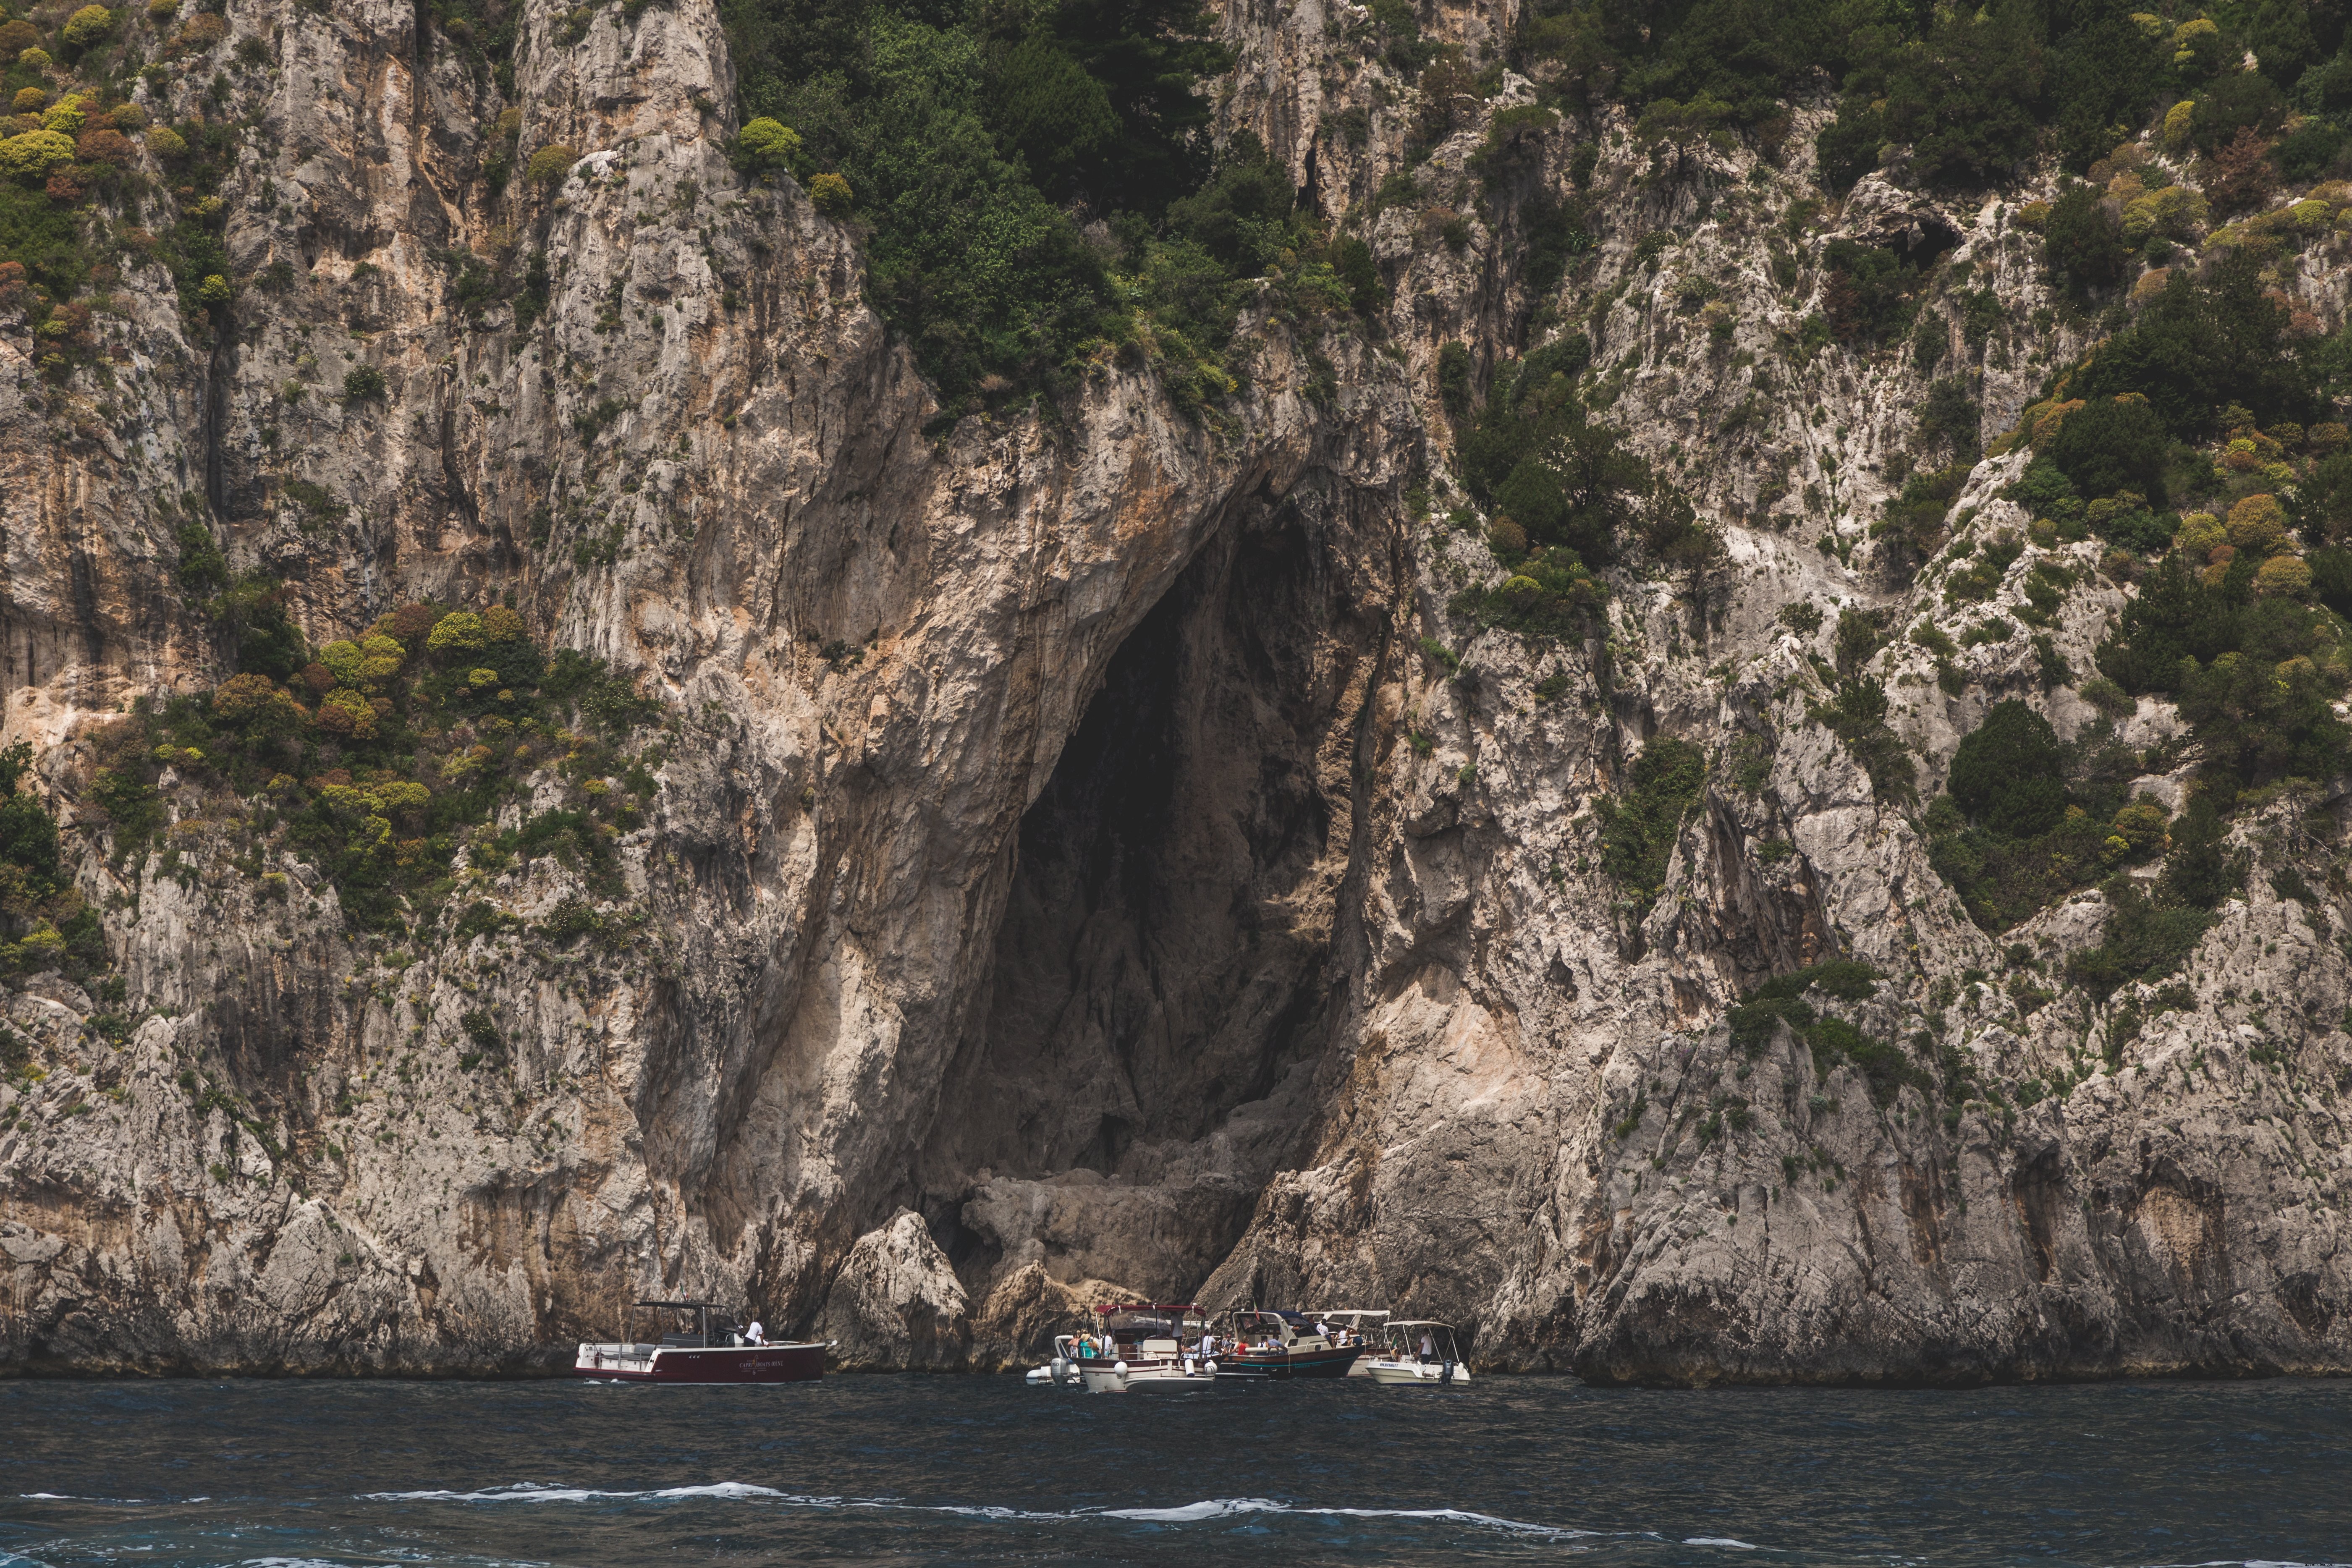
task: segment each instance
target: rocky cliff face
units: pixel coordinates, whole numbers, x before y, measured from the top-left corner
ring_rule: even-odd
[[[1983,437],[2001,433],[2094,329],[2035,317],[2052,300],[2012,190],[1961,210],[1872,175],[1842,205],[1811,207],[1806,154],[1646,146],[1619,117],[1529,131],[1516,202],[1483,201],[1477,153],[1528,84],[1506,76],[1367,223],[1415,110],[1347,5],[1227,9],[1223,127],[1253,129],[1328,217],[1360,222],[1391,292],[1375,317],[1318,334],[1273,309],[1244,314],[1241,390],[1210,420],[1180,415],[1144,370],[1104,369],[1059,416],[948,418],[865,303],[857,233],[729,166],[730,54],[711,4],[523,9],[510,99],[417,8],[232,0],[217,46],[142,80],[143,101],[228,126],[222,246],[246,288],[226,326],[202,330],[163,267],[127,253],[93,363],[59,374],[0,316],[6,738],[26,740],[107,953],[85,985],[28,966],[5,1000],[26,1060],[0,1093],[0,1353],[13,1368],[477,1371],[541,1364],[647,1292],[740,1300],[871,1366],[1013,1364],[1082,1304],[1122,1294],[1392,1307],[1474,1327],[1481,1362],[1632,1380],[1967,1379],[2352,1365],[2338,1085],[2352,1069],[2341,907],[2249,876],[2174,979],[2097,995],[2062,979],[2108,912],[2088,888],[1990,937],[1930,867],[1927,832],[1816,715],[1841,605],[1898,629],[1942,613],[1951,563],[1910,575],[1868,534],[1931,381],[1919,354],[1803,342],[1823,279],[1782,265],[1799,237],[1839,234],[1970,267],[1990,325],[1939,295],[1950,354],[1979,365]],[[130,705],[218,685],[223,643],[181,571],[193,521],[237,570],[273,574],[310,645],[360,636],[403,603],[512,606],[546,643],[602,657],[657,703],[626,744],[652,776],[594,877],[563,857],[460,852],[449,919],[410,933],[353,934],[341,885],[196,758],[166,758],[157,834],[134,853],[92,787]],[[1448,605],[1507,576],[1465,503],[1438,368],[1458,342],[1480,381],[1573,327],[1617,426],[1718,525],[1723,549],[1690,571],[1618,570],[1589,637],[1525,638]],[[1974,614],[2020,613],[2053,567],[2072,583],[2044,635],[1860,649],[1927,793],[1995,701],[2021,698],[2071,740],[2102,718],[2074,684],[2127,594],[2088,542],[2018,547]],[[1832,1010],[1901,1058],[1887,1072],[1780,1029],[1735,1039],[1726,1013],[1772,976],[1843,957],[1875,972]],[[1662,738],[1711,760],[1646,889],[1608,874],[1601,827]],[[2326,786],[2248,807],[2231,831],[2258,867],[2330,865],[2340,801]],[[1593,249],[1550,283],[1512,226],[1584,189]],[[2023,451],[1979,462],[1950,505],[1964,538],[2013,527]],[[2191,768],[2170,703],[2145,698],[2118,732],[2174,767],[2138,782],[2177,810]],[[555,185],[475,178],[498,142],[581,155]],[[1517,24],[1502,5],[1424,19],[1479,58]],[[550,752],[495,826],[583,798]],[[545,253],[535,281],[468,298],[466,268]],[[2342,276],[2309,258],[2296,297],[2333,321]]]

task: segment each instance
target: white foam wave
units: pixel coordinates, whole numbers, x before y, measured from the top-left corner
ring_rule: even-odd
[[[362,1494],[362,1500],[380,1501],[498,1502],[578,1502],[609,1500],[668,1500],[706,1498],[730,1500],[777,1500],[813,1506],[828,1506],[839,1503],[839,1499],[802,1497],[751,1484],[732,1481],[655,1489],[625,1490],[566,1488],[527,1482],[473,1491],[437,1489]]]
[[[1188,1523],[1249,1514],[1267,1513],[1295,1516],[1406,1520],[1472,1524],[1482,1527],[1556,1537],[1580,1536],[1591,1533],[1449,1508],[1416,1510],[1300,1506],[1265,1499],[1214,1499],[1172,1508],[1109,1509],[1061,1515],[1067,1518],[1099,1517],[1150,1522]]]
[[[1461,1524],[1560,1540],[1590,1538],[1601,1533],[1520,1521],[1454,1508],[1405,1509],[1306,1506],[1261,1498],[1211,1499],[1174,1507],[1031,1510],[999,1505],[918,1504],[889,1498],[856,1498],[793,1494],[753,1484],[733,1481],[641,1490],[569,1488],[530,1482],[475,1490],[431,1489],[363,1494],[363,1500],[392,1502],[509,1503],[569,1503],[600,1501],[743,1500],[811,1509],[850,1509],[937,1513],[992,1521],[1047,1522],[1113,1520],[1133,1522],[1187,1524],[1254,1514],[1407,1521]],[[1735,1546],[1753,1550],[1743,1542],[1706,1539],[1686,1544]]]
[[[1747,1551],[1761,1550],[1755,1545],[1731,1538],[1711,1537],[1699,1537],[1684,1540],[1683,1545],[1714,1547]]]

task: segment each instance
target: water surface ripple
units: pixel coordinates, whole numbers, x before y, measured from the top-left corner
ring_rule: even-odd
[[[2352,1564],[2352,1384],[2114,1384],[1950,1392],[1591,1390],[1561,1379],[1486,1379],[1471,1391],[1387,1390],[1359,1383],[1219,1386],[1198,1394],[1122,1397],[1031,1389],[1010,1378],[897,1376],[765,1388],[658,1389],[560,1383],[23,1382],[0,1385],[0,1568],[93,1564],[598,1564],[655,1562],[1465,1563],[1580,1559],[1593,1564],[2163,1565]]]

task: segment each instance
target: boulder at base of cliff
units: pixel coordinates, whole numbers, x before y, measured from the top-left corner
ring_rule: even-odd
[[[917,1214],[902,1208],[887,1224],[858,1238],[834,1281],[819,1317],[816,1338],[838,1342],[827,1360],[838,1370],[954,1370],[965,1366],[969,1350],[968,1298],[947,1259]]]
[[[1053,1356],[1055,1336],[1084,1328],[1093,1321],[1097,1306],[1147,1299],[1142,1293],[1096,1278],[1069,1282],[1054,1279],[1041,1263],[1031,1261],[1004,1272],[990,1289],[973,1319],[971,1363],[974,1370],[1014,1371],[1040,1364]]]

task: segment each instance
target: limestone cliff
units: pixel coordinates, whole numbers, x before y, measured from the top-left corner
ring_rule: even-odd
[[[1928,312],[1980,379],[1979,442],[2001,435],[2097,329],[2054,300],[2021,210],[2048,181],[1956,205],[1878,174],[1824,205],[1800,136],[1778,163],[1731,142],[1661,148],[1616,112],[1496,124],[1530,89],[1506,74],[1409,170],[1402,121],[1417,108],[1349,5],[1227,6],[1220,131],[1253,130],[1325,216],[1360,225],[1388,293],[1370,316],[1312,328],[1274,306],[1244,312],[1230,398],[1188,416],[1143,365],[1106,363],[1056,412],[948,415],[864,299],[860,237],[785,179],[738,174],[730,47],[712,3],[522,7],[509,93],[418,6],[230,0],[220,37],[140,79],[138,100],[225,129],[220,242],[239,298],[210,328],[133,244],[81,367],[48,366],[25,317],[0,313],[5,739],[26,741],[106,954],[86,981],[25,965],[5,1001],[26,1057],[0,1093],[0,1361],[14,1369],[481,1371],[545,1365],[646,1292],[736,1299],[867,1365],[1012,1365],[1084,1304],[1120,1294],[1393,1307],[1471,1328],[1481,1363],[1664,1381],[1972,1379],[2352,1366],[2339,1086],[2352,1071],[2336,781],[2252,800],[2229,830],[2253,867],[2175,977],[2098,994],[2063,978],[2101,936],[2109,898],[2089,884],[1992,936],[1938,876],[1918,807],[1995,702],[2020,698],[2072,741],[2104,718],[2080,685],[2133,586],[2093,542],[2046,536],[2007,495],[2030,453],[1983,458],[1943,500],[1962,542],[2017,534],[1967,613],[2011,630],[1943,653],[1900,632],[1947,612],[1958,552],[1916,568],[1871,535],[1934,379],[1931,355],[1807,338],[1831,279],[1795,251],[1842,236],[1969,271]],[[198,756],[163,758],[154,834],[136,848],[94,789],[132,707],[219,687],[228,636],[186,586],[191,523],[235,574],[267,572],[310,646],[361,637],[404,604],[511,608],[544,644],[601,658],[646,698],[608,754],[558,731],[491,826],[630,795],[592,858],[461,847],[443,919],[404,930],[347,919],[348,890]],[[1461,607],[1509,576],[1465,489],[1440,369],[1457,342],[1477,385],[1574,330],[1583,385],[1720,540],[1695,566],[1614,566],[1588,635],[1526,637]],[[1646,889],[1609,874],[1602,829],[1660,739],[1690,742],[1708,765]],[[1832,1007],[1900,1066],[1726,1022],[1770,977],[1842,958],[1875,973]],[[1838,660],[1883,679],[1919,795],[1882,791],[1822,709]],[[2144,697],[2114,725],[2176,812],[2197,761],[2173,703]],[[1570,199],[1589,216],[1583,253],[1546,277],[1518,226]],[[2343,314],[2341,253],[2313,247],[2284,286],[2329,323]],[[1424,16],[1482,62],[1519,21],[1503,3]],[[501,148],[572,150],[548,184],[479,178]],[[1507,133],[1516,195],[1482,195]],[[1841,644],[1841,605],[1891,635]]]

